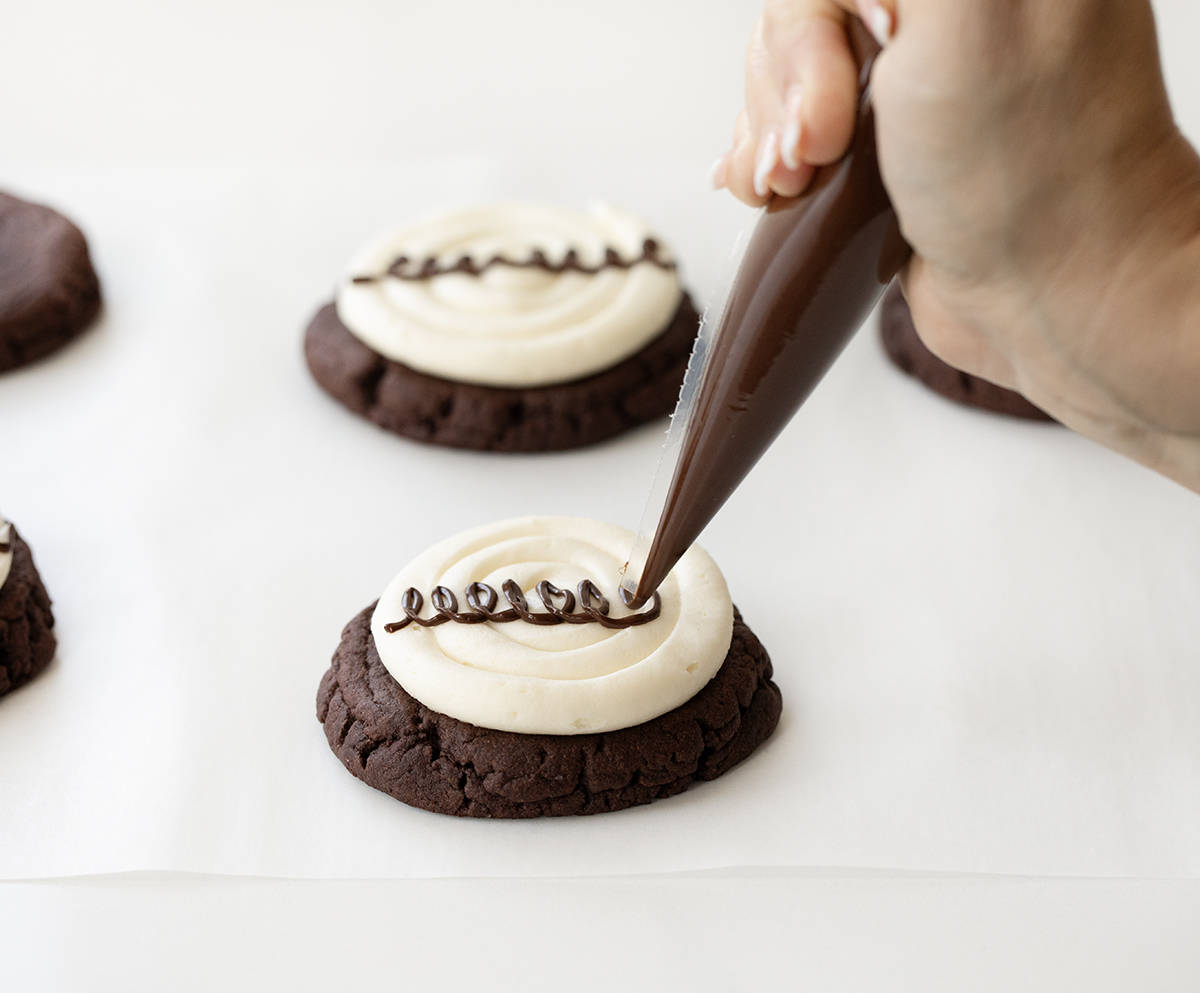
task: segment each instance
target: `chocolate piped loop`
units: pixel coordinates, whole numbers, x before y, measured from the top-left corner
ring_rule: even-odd
[[[449,274],[479,276],[494,266],[528,269],[537,269],[554,274],[573,272],[586,275],[594,275],[606,269],[627,270],[641,264],[650,264],[667,271],[676,269],[676,261],[662,256],[660,244],[653,237],[643,240],[641,254],[628,258],[623,257],[615,247],[606,246],[602,261],[592,266],[581,262],[578,249],[570,248],[559,262],[551,261],[543,249],[533,249],[526,259],[515,259],[496,254],[479,263],[467,253],[448,263],[442,263],[435,257],[428,257],[418,261],[402,254],[393,260],[382,274],[354,276],[351,281],[356,284],[368,284],[387,278],[409,281],[422,281]]]
[[[580,582],[578,586],[579,599],[582,609],[590,615],[607,616],[610,609],[610,602],[601,592],[593,581],[585,579]]]
[[[520,620],[536,626],[597,623],[606,628],[617,630],[641,625],[657,619],[661,612],[661,596],[656,592],[645,611],[614,618],[609,615],[611,604],[592,580],[584,579],[577,586],[577,595],[546,580],[540,581],[535,588],[544,608],[542,612],[532,611],[520,583],[508,578],[500,586],[510,608],[498,611],[499,597],[494,587],[482,582],[473,582],[465,588],[465,598],[469,611],[459,611],[457,597],[447,586],[434,586],[429,599],[434,613],[427,617],[420,616],[425,601],[422,593],[413,586],[405,590],[400,601],[406,619],[385,624],[384,631],[394,633],[414,623],[421,627],[436,627],[446,623],[476,624],[485,622],[504,623]],[[622,598],[628,607],[628,596],[622,590]]]
[[[497,592],[490,586],[481,582],[473,582],[466,589],[465,593],[468,606],[485,620],[489,619],[498,602]]]
[[[502,590],[506,598],[522,620],[529,611],[528,605],[522,589],[513,579],[507,579],[502,584]]]
[[[454,619],[458,611],[458,603],[456,595],[447,587],[439,585],[433,588],[430,598],[431,606],[437,611],[438,615],[449,620]]]
[[[568,622],[572,622],[575,603],[575,595],[570,591],[559,588],[547,580],[543,580],[537,584],[536,588],[539,596],[548,612]],[[561,600],[561,606],[557,603]]]
[[[419,615],[423,605],[424,598],[420,591],[415,588],[408,588],[405,592],[402,599],[402,607],[408,620],[423,623]]]

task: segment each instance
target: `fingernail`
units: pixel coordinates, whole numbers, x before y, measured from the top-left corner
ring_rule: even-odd
[[[713,189],[717,190],[726,186],[730,154],[727,152],[718,157],[713,164],[710,170],[710,181]]]
[[[794,170],[798,168],[800,164],[798,150],[802,127],[803,95],[801,90],[795,89],[789,99],[786,112],[787,116],[787,121],[781,142],[781,157],[787,168]]]
[[[754,190],[757,196],[766,197],[769,192],[767,180],[778,159],[778,134],[771,130],[761,144],[756,162],[754,178]]]
[[[866,25],[882,48],[887,45],[893,37],[894,31],[894,21],[890,10],[876,0],[866,0],[863,4]]]

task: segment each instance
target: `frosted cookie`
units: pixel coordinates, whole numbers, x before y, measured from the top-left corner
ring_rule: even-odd
[[[87,243],[79,228],[54,210],[0,192],[0,373],[31,362],[56,350],[83,331],[94,319],[100,307],[99,283],[89,257]]]
[[[930,389],[960,404],[1027,419],[1049,421],[1053,419],[1020,394],[959,370],[943,361],[927,348],[918,335],[909,309],[898,283],[894,283],[885,294],[881,312],[880,331],[883,344],[888,356],[898,368],[917,379]]]
[[[50,662],[56,650],[51,603],[34,564],[29,548],[9,522],[0,516],[0,697],[39,674]]]
[[[352,774],[405,803],[436,812],[462,816],[515,818],[613,811],[679,793],[696,781],[714,779],[745,758],[773,732],[782,703],[766,650],[742,620],[711,557],[695,546],[684,555],[649,605],[636,612],[603,596],[600,585],[615,587],[634,535],[621,528],[581,518],[529,517],[476,528],[435,545],[408,564],[373,603],[348,623],[317,695],[317,713],[333,751]]]
[[[368,245],[350,262],[333,302],[321,308],[309,324],[304,341],[307,364],[316,381],[341,403],[384,428],[416,440],[462,448],[518,452],[564,449],[595,443],[673,410],[700,318],[681,286],[674,258],[639,219],[607,206],[578,211],[545,206],[497,205],[442,215],[402,228]]]

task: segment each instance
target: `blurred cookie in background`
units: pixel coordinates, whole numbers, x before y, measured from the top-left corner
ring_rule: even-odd
[[[897,281],[887,290],[882,305],[880,321],[881,338],[888,356],[897,367],[935,392],[960,404],[1011,416],[1034,420],[1051,421],[1051,417],[1020,394],[960,370],[946,363],[929,350],[917,333],[910,310]]]
[[[76,337],[91,324],[100,309],[101,298],[99,282],[91,261],[86,240],[79,228],[56,210],[0,192],[0,372],[23,366],[52,353]]]

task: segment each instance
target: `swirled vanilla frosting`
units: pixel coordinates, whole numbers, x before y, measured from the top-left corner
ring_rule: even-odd
[[[439,215],[395,230],[365,246],[350,262],[335,301],[340,322],[375,352],[419,371],[450,380],[500,387],[533,387],[572,381],[605,370],[640,350],[667,327],[680,304],[682,290],[673,260],[641,219],[605,204],[582,210],[522,204],[482,206]]]
[[[471,529],[432,546],[407,565],[386,587],[372,616],[372,635],[382,663],[408,693],[432,710],[484,727],[515,732],[565,735],[612,730],[641,724],[677,707],[695,695],[721,669],[732,639],[733,609],[723,576],[711,558],[697,546],[687,551],[661,586],[661,613],[649,623],[617,629],[596,624],[446,623],[431,628],[414,624],[388,632],[387,626],[405,617],[404,595],[411,588],[430,592],[440,585],[460,592],[476,582],[498,589],[511,578],[536,605],[538,584],[545,580],[567,591],[589,578],[609,597],[613,616],[629,612],[617,596],[618,575],[634,539],[631,531],[587,518],[525,517]]]

